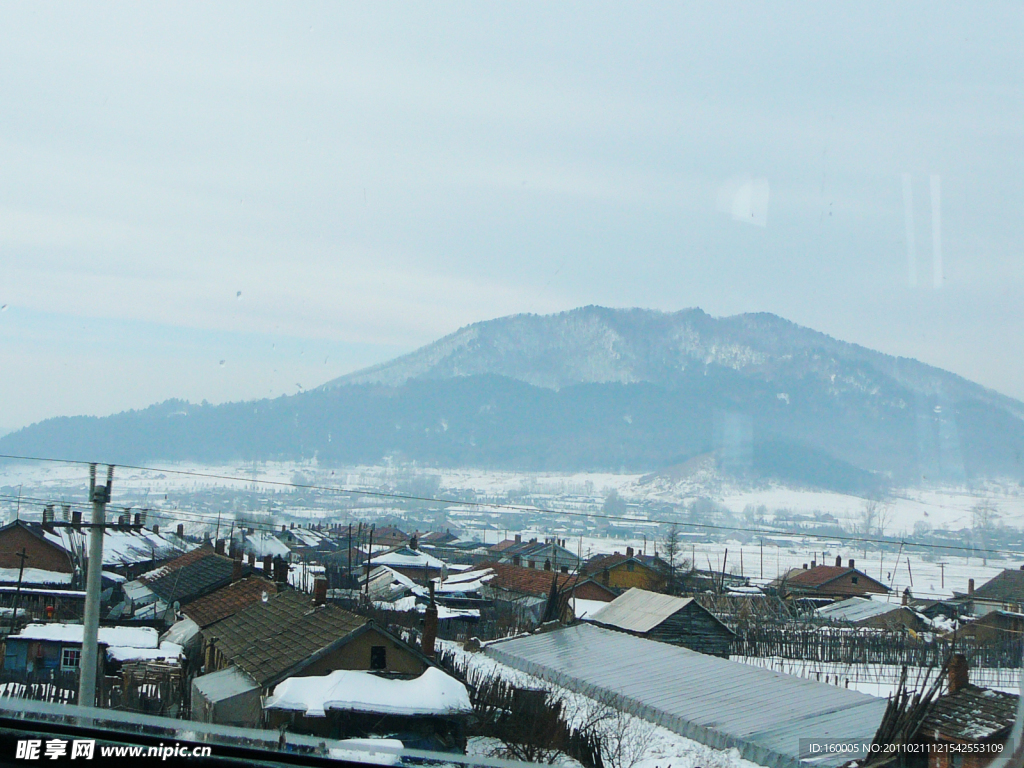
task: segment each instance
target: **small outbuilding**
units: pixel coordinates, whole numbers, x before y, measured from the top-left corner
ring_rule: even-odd
[[[693,598],[678,597],[651,592],[637,588],[632,588],[588,617],[586,621],[606,628],[724,658],[728,658],[735,633]]]

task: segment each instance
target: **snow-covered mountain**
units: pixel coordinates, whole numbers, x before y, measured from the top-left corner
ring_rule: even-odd
[[[394,361],[336,379],[314,390],[262,402],[199,406],[173,401],[103,419],[85,417],[52,419],[0,438],[0,453],[55,456],[124,463],[155,459],[232,460],[317,458],[325,463],[376,463],[387,457],[436,465],[532,470],[626,470],[647,473],[698,463],[724,476],[861,492],[886,483],[966,482],[982,478],[1024,480],[1024,404],[962,378],[910,359],[892,357],[818,333],[767,313],[714,318],[696,308],[676,313],[588,307],[549,316],[520,315],[474,324]]]
[[[852,391],[884,397],[893,384],[920,395],[946,402],[975,398],[1024,418],[1024,404],[958,376],[908,358],[895,357],[842,341],[768,313],[744,314],[716,319],[697,308],[671,313],[642,309],[613,309],[589,306],[553,315],[517,315],[476,323],[394,360],[332,380],[322,387],[326,389],[355,384],[401,385],[413,379],[428,380],[494,374],[552,390],[583,383],[651,383],[669,387],[687,371],[717,365],[763,381],[809,376],[819,380],[834,394]]]

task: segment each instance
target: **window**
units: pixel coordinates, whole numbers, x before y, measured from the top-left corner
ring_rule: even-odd
[[[629,572],[633,572],[635,564],[631,561],[630,561],[626,563],[626,570]]]
[[[370,670],[385,670],[387,667],[387,647],[382,645],[371,646],[370,657]]]
[[[80,666],[81,652],[81,648],[63,648],[61,658],[61,670],[77,670]]]
[[[852,579],[852,583],[856,585],[856,583],[857,585],[859,580],[857,576],[853,576]]]
[[[561,566],[560,568],[560,572],[564,574],[568,574],[569,570],[568,566]]]

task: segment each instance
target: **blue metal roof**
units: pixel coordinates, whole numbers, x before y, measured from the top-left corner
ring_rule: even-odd
[[[774,768],[839,765],[858,756],[848,753],[816,758],[801,752],[800,739],[871,741],[885,711],[886,700],[853,691],[589,625],[578,625],[544,633],[487,644],[485,654],[500,662],[563,687],[602,700],[610,699],[623,709],[716,749],[737,748],[743,758]]]

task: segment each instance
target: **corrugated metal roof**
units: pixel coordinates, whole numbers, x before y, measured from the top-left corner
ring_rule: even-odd
[[[830,620],[839,621],[856,622],[886,614],[901,609],[901,603],[886,603],[858,597],[854,597],[817,609],[816,613],[819,617]]]
[[[798,768],[801,764],[800,739],[838,739],[870,743],[885,711],[887,701],[853,691],[691,651],[686,649],[584,624],[555,631],[487,644],[486,654],[500,662],[568,689],[604,700],[611,698],[619,707],[716,749],[736,748],[745,759],[774,768]],[[836,766],[858,756],[847,753],[813,760],[816,766]]]
[[[593,621],[632,632],[645,633],[655,628],[672,615],[686,607],[694,599],[670,596],[640,589],[632,588],[609,603],[602,609],[588,618]]]

